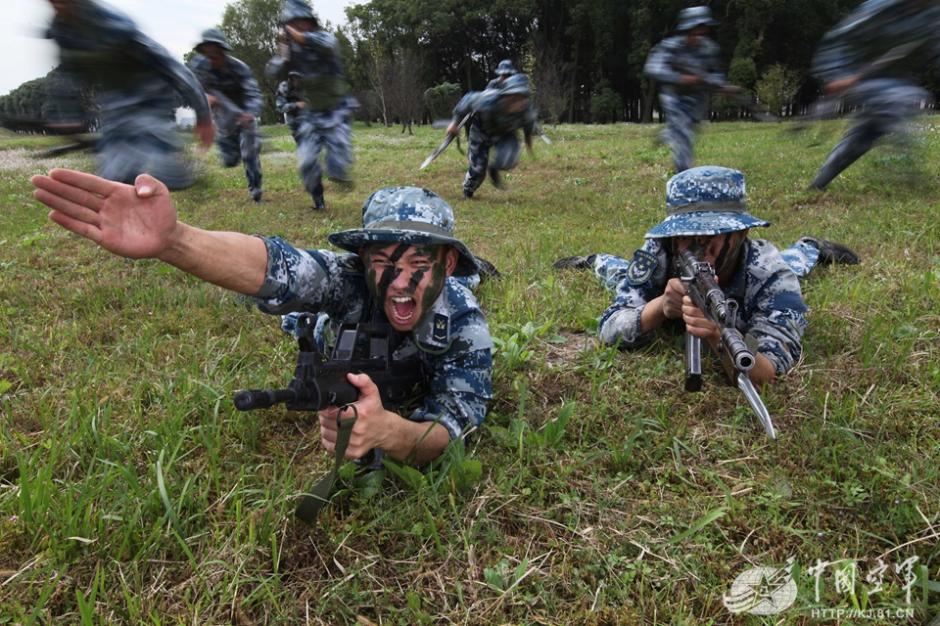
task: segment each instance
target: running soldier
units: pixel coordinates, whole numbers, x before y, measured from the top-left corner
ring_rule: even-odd
[[[290,71],[287,80],[281,81],[278,86],[276,96],[276,109],[284,116],[284,120],[290,131],[295,143],[299,143],[298,137],[299,121],[300,112],[306,107],[300,91],[300,82],[301,76],[299,72]]]
[[[262,176],[260,158],[261,141],[258,131],[257,117],[261,114],[262,103],[261,94],[256,81],[245,63],[229,54],[231,47],[219,29],[211,28],[203,32],[200,43],[194,48],[198,54],[191,63],[191,68],[201,83],[213,112],[217,130],[216,141],[224,167],[229,168],[243,162],[250,195],[255,202],[260,202],[262,197]]]

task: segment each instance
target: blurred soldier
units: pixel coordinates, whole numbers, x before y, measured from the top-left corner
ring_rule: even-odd
[[[181,144],[176,129],[174,112],[179,98],[195,111],[197,120],[195,131],[204,147],[211,145],[213,133],[212,122],[206,99],[196,79],[188,69],[170,56],[164,48],[141,33],[128,16],[90,0],[50,0],[55,14],[46,35],[59,46],[61,78],[53,84],[44,110],[47,118],[60,128],[80,127],[85,116],[80,100],[81,91],[94,88],[100,121],[101,138],[97,145],[98,172],[104,177],[115,181],[132,182],[138,174],[146,172],[159,177],[172,189],[184,188],[192,183],[192,167],[182,159]]]
[[[451,440],[463,436],[483,422],[491,393],[492,341],[484,316],[474,296],[461,280],[477,276],[478,264],[467,246],[454,236],[454,215],[449,205],[433,192],[413,187],[391,187],[378,190],[364,202],[362,228],[333,233],[328,240],[344,252],[299,249],[276,237],[258,237],[239,233],[203,230],[180,222],[165,187],[152,177],[140,176],[134,186],[112,183],[91,175],[68,170],[53,170],[49,176],[34,176],[35,198],[53,209],[50,219],[121,257],[156,258],[210,283],[251,296],[264,313],[279,314],[297,311],[328,314],[331,325],[369,323],[385,327],[397,342],[396,367],[418,368],[424,381],[422,393],[408,413],[398,414],[385,409],[374,381],[366,374],[348,374],[347,381],[359,390],[359,399],[349,407],[331,407],[320,413],[321,443],[330,454],[337,443],[337,414],[357,415],[344,456],[355,460],[377,448],[397,460],[422,465],[439,456]]]
[[[728,84],[719,67],[719,49],[716,43],[709,38],[710,28],[716,24],[707,6],[685,8],[680,12],[676,35],[663,40],[651,51],[644,68],[645,74],[660,85],[660,102],[662,111],[665,115],[666,128],[661,134],[661,140],[670,147],[676,173],[692,167],[693,162],[693,144],[696,127],[707,114],[708,96],[711,91],[737,92],[739,88]]]
[[[507,78],[517,73],[510,59],[505,59],[500,61],[495,71],[496,77],[487,84],[486,89],[493,89],[501,87]]]
[[[271,59],[266,70],[270,77],[283,79],[292,71],[299,73],[300,89],[304,103],[298,114],[297,151],[300,172],[305,188],[311,194],[316,211],[325,209],[324,190],[319,155],[326,148],[325,166],[327,177],[342,183],[351,183],[349,170],[353,162],[351,125],[351,111],[357,106],[344,75],[338,41],[334,35],[322,29],[310,6],[303,0],[285,0],[280,19],[283,29],[278,55]]]
[[[194,48],[198,54],[191,63],[191,68],[203,86],[214,115],[217,131],[216,141],[224,167],[229,168],[243,162],[250,195],[255,202],[260,202],[262,197],[262,176],[260,158],[261,140],[258,132],[257,117],[261,114],[262,103],[261,94],[257,84],[247,64],[227,53],[232,50],[223,34],[215,27],[202,32],[202,41]]]
[[[940,60],[940,4],[927,0],[866,0],[823,37],[813,63],[813,72],[825,85],[825,91],[832,95],[844,94],[846,104],[858,110],[853,126],[829,155],[810,186],[821,191],[840,173],[869,150],[878,139],[890,133],[902,133],[910,120],[929,100],[929,94],[914,81],[910,74],[915,61],[926,61],[935,68]]]
[[[284,119],[296,143],[298,144],[299,114],[306,107],[300,91],[301,73],[291,70],[287,80],[281,81],[278,86],[276,96],[276,107],[279,112],[284,115]]]
[[[453,119],[447,129],[447,134],[456,135],[459,131],[460,123],[467,114],[471,116],[469,120],[468,170],[463,185],[463,196],[470,199],[483,182],[488,170],[494,186],[501,187],[501,171],[509,170],[517,165],[520,155],[520,147],[517,131],[522,128],[527,149],[532,150],[532,136],[537,117],[536,112],[531,102],[528,79],[524,74],[516,73],[506,79],[499,88],[466,93],[453,110]],[[491,148],[496,150],[493,160],[489,160]]]
[[[753,346],[758,361],[749,376],[754,383],[767,382],[789,371],[801,355],[806,310],[798,279],[807,275],[819,263],[858,263],[858,255],[840,244],[805,236],[782,252],[766,240],[748,238],[749,229],[771,225],[747,213],[744,176],[739,170],[703,165],[673,176],[667,184],[667,218],[648,232],[643,246],[635,252],[632,261],[606,254],[563,258],[555,263],[555,268],[591,268],[616,298],[600,319],[599,332],[602,342],[627,348],[640,347],[652,341],[656,329],[669,323],[681,322],[684,330],[706,341],[715,349],[719,340],[717,328],[692,302],[676,272],[674,257],[679,250],[693,249],[701,260],[712,265],[725,295],[738,301],[737,328]]]

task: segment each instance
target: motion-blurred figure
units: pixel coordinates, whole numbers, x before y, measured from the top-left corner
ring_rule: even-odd
[[[284,119],[296,143],[299,143],[298,134],[300,119],[300,113],[306,106],[300,91],[301,81],[301,73],[294,71],[290,71],[287,80],[281,81],[278,86],[276,96],[276,107],[279,112],[284,115]]]
[[[940,5],[930,0],[867,0],[824,36],[813,62],[813,72],[825,85],[825,92],[833,95],[844,94],[846,104],[857,109],[854,124],[829,155],[810,186],[822,191],[840,173],[868,151],[878,139],[890,133],[904,133],[908,123],[929,99],[929,94],[908,75],[915,61],[924,61],[936,67],[940,59]]]
[[[325,169],[328,177],[342,183],[351,183],[349,170],[353,163],[351,121],[351,112],[357,105],[344,74],[338,41],[334,35],[322,29],[310,6],[303,0],[286,0],[280,18],[283,30],[279,53],[268,64],[266,71],[272,78],[284,78],[292,71],[299,74],[300,90],[304,103],[298,115],[297,152],[301,176],[307,192],[311,194],[315,210],[325,210],[324,190],[319,160],[320,152],[326,147]]]
[[[446,131],[449,135],[456,136],[464,125],[469,125],[468,168],[463,185],[463,197],[470,199],[489,173],[494,186],[501,187],[501,172],[514,168],[518,163],[521,151],[517,131],[522,128],[527,149],[532,150],[532,137],[537,119],[537,113],[531,102],[531,95],[527,75],[515,72],[497,88],[465,94],[453,109],[453,119]],[[490,162],[490,148],[495,149],[495,154]]]
[[[204,88],[209,104],[212,109],[217,131],[216,141],[224,166],[228,168],[243,162],[250,195],[255,202],[260,202],[262,197],[262,175],[260,159],[261,140],[258,132],[257,117],[261,114],[262,100],[258,85],[246,63],[229,54],[231,47],[221,32],[214,27],[203,32],[200,43],[194,48],[198,54],[191,63],[191,68]]]
[[[663,40],[652,49],[644,67],[645,74],[660,85],[660,104],[665,117],[666,128],[661,135],[662,142],[670,147],[676,172],[683,171],[693,166],[693,144],[696,127],[706,115],[709,91],[739,92],[740,88],[728,84],[724,75],[719,68],[719,47],[709,36],[711,27],[718,23],[712,17],[711,11],[706,5],[683,9],[679,15],[676,35]]]
[[[90,0],[49,0],[56,14],[46,35],[59,46],[61,78],[52,86],[45,112],[49,120],[59,128],[80,127],[85,116],[80,98],[81,90],[95,87],[101,135],[96,147],[99,173],[103,178],[132,184],[137,175],[146,172],[162,180],[172,189],[184,188],[192,183],[192,167],[182,159],[180,140],[176,131],[174,113],[179,97],[196,112],[197,120],[195,131],[204,147],[211,146],[213,127],[207,102],[196,79],[188,69],[170,56],[167,50],[140,32],[128,16]]]

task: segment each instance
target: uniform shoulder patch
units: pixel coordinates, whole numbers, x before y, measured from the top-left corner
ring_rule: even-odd
[[[449,331],[449,318],[445,315],[438,313],[434,315],[432,330],[432,340],[441,344],[446,344],[447,342]]]
[[[647,251],[639,248],[635,253],[633,259],[630,263],[627,273],[627,280],[631,286],[639,286],[649,281],[658,266],[659,262],[656,256]]]

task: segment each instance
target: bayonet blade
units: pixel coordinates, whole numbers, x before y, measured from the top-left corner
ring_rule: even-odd
[[[737,386],[744,394],[750,406],[757,416],[764,428],[767,434],[772,440],[776,440],[776,435],[774,426],[770,415],[759,394],[751,382],[746,373],[738,373],[737,378]]]

